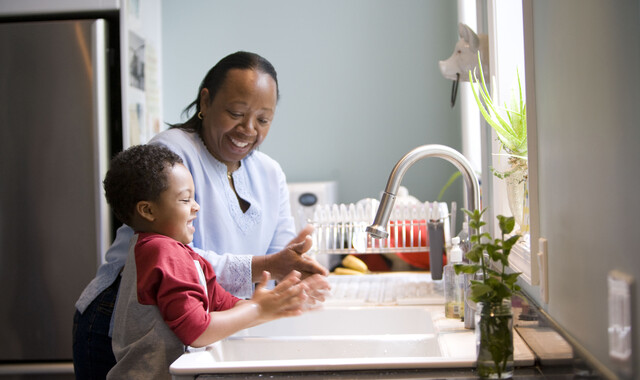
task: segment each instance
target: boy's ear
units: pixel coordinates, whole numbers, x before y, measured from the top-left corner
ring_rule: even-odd
[[[156,219],[153,213],[153,208],[151,202],[147,201],[139,201],[136,205],[135,209],[138,214],[147,221],[152,222]]]

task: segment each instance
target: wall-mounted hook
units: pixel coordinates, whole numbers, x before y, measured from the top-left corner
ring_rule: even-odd
[[[458,26],[460,38],[456,44],[452,55],[447,59],[439,62],[440,71],[445,78],[453,80],[451,99],[451,106],[454,107],[457,94],[458,85],[460,81],[469,82],[468,72],[475,69],[478,65],[477,58],[478,50],[480,54],[483,70],[487,80],[488,79],[489,71],[488,38],[487,34],[476,34],[470,27],[460,22]]]

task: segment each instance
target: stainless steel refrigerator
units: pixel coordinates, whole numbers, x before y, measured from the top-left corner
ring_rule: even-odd
[[[0,22],[0,375],[11,373],[41,373],[43,377],[72,371],[72,332],[74,305],[82,290],[95,275],[105,250],[111,242],[113,228],[109,209],[105,203],[101,185],[111,155],[122,141],[120,111],[118,25],[110,25],[109,19],[81,19],[75,20]]]

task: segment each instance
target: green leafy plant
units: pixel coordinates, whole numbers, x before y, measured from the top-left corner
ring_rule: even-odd
[[[528,171],[527,160],[528,154],[527,133],[526,103],[522,91],[519,71],[517,75],[517,92],[512,90],[509,106],[505,103],[504,107],[497,107],[489,94],[484,78],[484,74],[479,53],[478,54],[478,67],[480,74],[480,79],[477,78],[475,71],[469,70],[469,80],[474,97],[482,116],[495,131],[501,146],[508,158],[510,169],[502,172],[490,167],[492,174],[499,178],[504,179],[519,171]],[[442,188],[438,196],[438,200],[442,199],[444,193],[461,174],[456,171]],[[526,175],[523,180],[527,179]]]
[[[469,70],[469,79],[475,100],[482,115],[487,122],[495,131],[502,146],[508,155],[525,160],[527,159],[527,132],[526,103],[523,96],[519,72],[517,73],[518,92],[513,91],[508,105],[505,103],[504,107],[497,107],[491,97],[485,83],[484,76],[479,53],[478,54],[478,66],[480,73],[480,80],[478,80],[475,71]],[[478,91],[474,88],[478,85]]]
[[[515,221],[513,217],[497,216],[502,236],[494,239],[488,232],[481,232],[482,227],[487,224],[481,218],[486,211],[486,207],[483,211],[476,210],[472,211],[462,209],[469,217],[469,226],[473,233],[470,237],[471,247],[465,256],[471,264],[455,264],[456,274],[464,273],[471,274],[482,274],[482,280],[471,280],[471,300],[475,302],[494,303],[499,303],[503,300],[512,296],[514,292],[521,289],[516,283],[519,272],[509,273],[505,270],[508,266],[508,258],[512,248],[520,238],[519,234],[508,236],[513,230],[515,226]],[[500,268],[496,269],[490,263],[495,263]]]
[[[456,274],[463,273],[473,275],[481,274],[481,279],[471,280],[471,300],[477,303],[480,317],[477,323],[476,328],[479,335],[478,357],[477,366],[478,374],[483,378],[491,378],[496,375],[498,379],[509,372],[509,363],[513,364],[513,345],[512,316],[510,308],[510,297],[521,288],[515,283],[520,273],[509,273],[505,270],[508,266],[508,259],[512,248],[521,237],[517,234],[510,236],[515,226],[515,221],[513,217],[497,216],[501,233],[500,238],[493,238],[489,233],[481,232],[483,226],[487,224],[481,220],[486,208],[481,212],[477,210],[471,211],[462,209],[469,217],[469,227],[473,232],[470,238],[471,246],[465,257],[471,262],[467,264],[458,264],[454,266]]]

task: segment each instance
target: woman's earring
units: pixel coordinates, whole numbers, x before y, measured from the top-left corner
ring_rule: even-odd
[[[203,116],[200,110],[197,114],[197,117],[201,120],[203,120]]]

